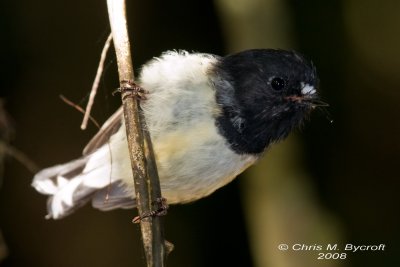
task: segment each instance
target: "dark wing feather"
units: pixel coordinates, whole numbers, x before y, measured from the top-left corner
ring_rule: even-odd
[[[89,142],[86,146],[83,151],[83,155],[87,155],[90,154],[106,143],[107,143],[111,136],[118,131],[122,123],[123,110],[121,106],[102,126],[99,131]]]

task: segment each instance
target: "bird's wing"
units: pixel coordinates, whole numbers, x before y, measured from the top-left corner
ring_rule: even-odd
[[[102,126],[98,132],[89,142],[86,146],[83,151],[83,155],[87,155],[90,154],[99,148],[106,143],[107,143],[111,136],[118,131],[122,123],[123,110],[121,106]]]

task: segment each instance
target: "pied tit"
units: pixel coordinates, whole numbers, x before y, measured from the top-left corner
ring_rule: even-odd
[[[167,200],[169,204],[190,202],[206,196],[233,180],[235,177],[257,161],[271,144],[283,139],[306,118],[310,111],[320,103],[316,92],[318,81],[315,67],[300,54],[290,51],[267,49],[255,49],[221,57],[209,54],[169,51],[154,59],[143,66],[137,83],[150,93],[140,102],[152,140],[160,179],[162,194]],[[64,217],[91,200],[94,207],[103,210],[136,207],[135,194],[123,116],[121,107],[105,123],[83,151],[83,156],[70,162],[45,169],[35,175],[32,185],[40,193],[48,195],[48,218],[58,219]]]

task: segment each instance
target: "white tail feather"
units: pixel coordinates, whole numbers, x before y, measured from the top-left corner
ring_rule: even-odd
[[[121,176],[115,179],[111,179],[112,171],[111,173],[112,164],[110,160],[110,151],[106,144],[91,154],[65,164],[52,167],[43,170],[36,174],[31,185],[42,194],[50,195],[48,202],[48,214],[45,218],[50,218],[59,219],[71,213],[76,209],[91,200],[94,207],[104,210],[116,208],[130,208],[135,206],[135,202],[132,194],[121,181]]]

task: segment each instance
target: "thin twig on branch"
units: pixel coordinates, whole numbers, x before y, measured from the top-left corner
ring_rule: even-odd
[[[37,173],[40,169],[30,158],[21,151],[14,147],[1,140],[0,141],[0,151],[12,157],[22,164],[24,166],[32,173]]]
[[[106,41],[102,51],[98,67],[91,91],[84,115],[84,117],[81,125],[81,129],[84,130],[86,129],[88,121],[90,117],[91,108],[92,108],[94,101],[95,96],[99,85],[101,76],[103,72],[105,59],[111,43],[112,37],[112,36],[111,32]]]
[[[64,102],[70,106],[74,107],[77,110],[83,114],[85,114],[86,113],[84,109],[78,105],[74,103],[68,99],[64,96],[63,95],[59,95],[59,96],[63,102]],[[89,118],[98,129],[100,129],[100,125],[99,124],[93,117],[89,115]]]
[[[136,194],[136,201],[138,206],[139,216],[150,213],[152,209],[152,204],[161,198],[161,193],[155,161],[150,138],[148,132],[142,130],[145,124],[144,117],[140,115],[139,100],[126,91],[122,90],[121,94],[123,106],[126,130]],[[134,76],[127,27],[125,4],[125,0],[107,0],[109,16],[117,61],[120,85],[121,88],[126,86],[126,81],[134,81]],[[148,266],[156,267],[165,265],[166,252],[165,251],[165,242],[163,232],[162,221],[160,217],[150,217],[145,219],[141,220],[141,229],[143,242]]]

